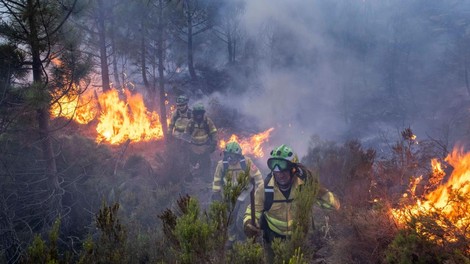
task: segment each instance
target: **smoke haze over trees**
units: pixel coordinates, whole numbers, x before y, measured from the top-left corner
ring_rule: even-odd
[[[438,138],[448,137],[450,141],[463,139],[466,128],[458,127],[456,119],[465,118],[468,111],[465,106],[470,94],[468,88],[468,47],[463,44],[468,37],[469,19],[464,16],[470,5],[461,1],[271,1],[269,6],[261,1],[251,1],[247,2],[242,20],[246,31],[246,38],[256,43],[257,82],[251,83],[249,91],[256,95],[249,100],[241,99],[245,104],[241,107],[253,113],[258,111],[261,123],[291,123],[295,130],[305,131],[304,135],[298,138],[304,141],[313,133],[329,138],[365,138],[388,131],[395,133],[402,127],[413,126],[418,135],[428,134]],[[445,127],[450,128],[450,135],[438,130]],[[440,118],[453,112],[453,118]]]
[[[49,110],[63,98],[80,97],[91,91],[94,97],[111,90],[129,89],[133,94],[142,94],[148,110],[157,112],[166,138],[166,119],[178,95],[187,94],[191,104],[203,101],[220,132],[253,134],[274,127],[265,152],[276,145],[287,144],[325,175],[347,169],[340,166],[362,167],[361,179],[343,179],[335,191],[344,192],[353,180],[360,191],[367,192],[376,152],[362,149],[361,144],[397,161],[398,152],[410,162],[400,161],[400,175],[387,180],[387,188],[394,189],[390,182],[399,181],[397,189],[389,192],[395,195],[407,184],[403,180],[420,167],[410,157],[414,155],[423,162],[428,161],[432,153],[413,152],[410,136],[404,139],[403,148],[388,148],[410,127],[420,140],[427,138],[438,146],[423,145],[421,151],[439,149],[443,157],[458,143],[470,144],[470,2],[457,0],[347,0],[272,0],[134,0],[0,0],[0,237],[0,253],[7,259],[18,260],[37,233],[46,234],[52,227],[56,218],[63,217],[60,228],[70,239],[62,247],[72,250],[83,241],[103,200],[122,202],[120,209],[130,222],[137,219],[147,224],[158,221],[152,218],[176,199],[180,190],[178,185],[165,185],[173,172],[165,172],[165,142],[161,140],[144,145],[127,143],[115,146],[95,142],[94,121],[82,126],[66,118],[52,118]],[[321,151],[337,154],[338,159],[332,162]],[[260,162],[260,171],[265,172],[265,156]],[[328,142],[349,142],[337,147]],[[352,191],[348,198],[353,200],[359,196]],[[360,156],[364,164],[355,164]],[[331,179],[332,186],[341,180]],[[369,203],[365,197],[360,205]]]

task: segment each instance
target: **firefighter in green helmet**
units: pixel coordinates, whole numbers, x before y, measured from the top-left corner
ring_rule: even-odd
[[[293,218],[292,205],[296,198],[297,190],[302,191],[301,186],[304,185],[307,179],[311,180],[315,191],[316,203],[321,207],[327,209],[339,209],[340,205],[338,198],[331,192],[320,185],[318,176],[299,163],[298,157],[289,146],[283,144],[271,151],[267,164],[270,172],[265,179],[263,184],[258,187],[255,194],[255,219],[252,218],[251,206],[248,205],[243,222],[245,234],[249,237],[259,236],[262,233],[268,260],[272,257],[272,250],[270,246],[274,238],[284,239],[292,235],[293,223]]]
[[[219,201],[223,199],[223,186],[230,182],[234,187],[237,183],[237,179],[241,173],[249,172],[248,178],[252,179],[257,187],[263,183],[262,174],[254,163],[251,158],[243,155],[241,146],[237,142],[233,141],[226,144],[222,160],[218,161],[214,175],[212,191],[212,201],[216,200]],[[233,223],[229,228],[229,246],[236,240],[243,240],[243,227],[241,219],[242,219],[244,212],[239,208],[245,208],[249,201],[249,194],[253,186],[250,184],[248,189],[244,190],[237,199],[233,213],[234,219]],[[237,221],[239,217],[241,221]]]
[[[210,171],[211,167],[211,162],[210,155],[216,150],[217,144],[217,129],[211,119],[206,115],[205,106],[201,103],[196,103],[192,109],[192,116],[187,125],[183,137],[187,139],[190,142],[189,147],[189,160],[191,168],[191,175],[187,180],[191,181],[194,176],[198,177],[208,183],[211,181]]]

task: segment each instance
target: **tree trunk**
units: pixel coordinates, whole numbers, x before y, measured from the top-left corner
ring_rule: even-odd
[[[104,5],[103,0],[97,0],[98,4],[98,17],[96,18],[98,23],[97,29],[98,29],[99,44],[100,52],[100,62],[101,72],[102,84],[102,88],[104,92],[110,90],[110,86],[109,73],[107,58],[106,39],[105,16],[105,9]]]
[[[164,73],[164,58],[165,60],[164,51],[164,36],[163,13],[163,0],[159,0],[160,12],[159,16],[158,31],[158,63],[159,85],[159,96],[160,116],[160,120],[165,138],[167,138],[167,126],[168,126],[166,118],[166,107],[165,102],[166,100],[164,84],[165,84]]]
[[[141,46],[141,67],[142,77],[144,85],[146,88],[148,90],[150,86],[147,75],[146,53],[145,36],[145,35],[143,27],[144,27],[142,24]]]
[[[120,82],[119,73],[117,62],[117,50],[115,40],[115,33],[114,35],[115,25],[114,14],[112,14],[111,17],[111,28],[110,35],[112,51],[113,61],[113,74],[116,85],[114,86],[118,87],[122,87]]]
[[[229,64],[232,64],[233,62],[233,54],[232,39],[230,34],[229,32],[227,39],[228,56],[228,60]]]
[[[48,107],[41,107],[37,109],[36,108],[39,131],[39,138],[41,142],[42,154],[45,165],[45,175],[48,180],[48,188],[51,194],[51,198],[49,201],[48,199],[50,211],[47,215],[48,215],[47,223],[51,223],[60,215],[61,207],[62,193],[60,189],[55,158],[53,151],[52,143],[49,130],[49,122],[50,116]],[[42,81],[42,64],[40,56],[40,51],[41,47],[39,41],[37,29],[37,23],[35,19],[34,5],[33,0],[28,0],[29,9],[33,12],[29,12],[28,21],[30,29],[30,42],[32,58],[33,85],[43,85],[42,89],[46,89],[45,85]]]
[[[116,55],[114,55],[113,54],[113,73],[114,79],[116,83],[115,87],[124,87],[121,84],[119,77],[119,72],[118,68]],[[115,54],[115,51],[114,44],[112,44],[113,46],[114,54]]]
[[[232,63],[235,63],[236,53],[236,42],[235,38],[232,38]]]
[[[52,224],[61,214],[62,206],[62,199],[63,191],[60,186],[58,179],[56,163],[54,154],[52,144],[49,128],[50,113],[48,108],[42,108],[37,110],[37,116],[39,124],[39,135],[41,142],[43,157],[45,164],[45,174],[48,180],[48,188],[51,194],[49,202],[49,211],[47,215],[48,216],[46,220],[48,224]]]
[[[196,73],[194,68],[193,55],[193,34],[192,29],[193,31],[192,23],[192,19],[191,17],[189,8],[188,7],[187,22],[188,31],[187,34],[187,42],[188,62],[188,69],[192,80],[196,80],[197,78]]]

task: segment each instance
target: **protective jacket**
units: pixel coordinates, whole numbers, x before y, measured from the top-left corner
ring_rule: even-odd
[[[187,126],[189,122],[192,117],[192,110],[187,108],[184,112],[177,110],[174,112],[170,120],[169,127],[168,126],[169,133],[175,137],[179,137],[184,133]]]
[[[261,216],[264,215],[269,230],[281,236],[288,236],[292,234],[293,225],[293,202],[297,193],[295,190],[299,189],[304,184],[304,180],[295,175],[294,176],[292,187],[288,198],[286,198],[277,185],[273,175],[271,177],[267,176],[268,181],[258,187],[255,194],[255,214],[256,218],[255,222],[259,225]],[[339,201],[333,193],[320,186],[318,176],[309,172],[307,177],[315,177],[312,182],[317,186],[313,188],[318,188],[317,197],[317,203],[322,207],[329,209],[334,208],[339,209]],[[251,220],[251,207],[248,206],[245,213],[244,224]],[[271,201],[265,200],[269,197]],[[261,227],[262,229],[266,227]]]
[[[204,115],[202,122],[197,122],[194,118],[189,120],[188,124],[185,130],[185,134],[188,134],[191,138],[192,143],[191,146],[191,150],[195,153],[202,154],[210,149],[212,145],[217,145],[217,139],[216,135],[217,133],[217,129],[214,124],[212,120],[208,117]]]
[[[224,185],[229,181],[233,184],[237,184],[237,178],[240,174],[240,173],[244,172],[246,168],[249,168],[249,177],[255,180],[255,185],[258,186],[263,184],[263,179],[260,171],[249,157],[242,156],[241,160],[237,164],[231,165],[225,160],[220,160],[217,165],[214,175],[213,186],[213,193],[221,193]],[[249,190],[247,190],[241,194],[239,198],[243,202],[248,195]]]

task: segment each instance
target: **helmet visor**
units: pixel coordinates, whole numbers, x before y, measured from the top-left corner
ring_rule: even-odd
[[[241,155],[239,154],[234,153],[230,152],[224,151],[224,156],[227,161],[239,161],[241,159]]]
[[[267,161],[268,168],[272,171],[281,171],[286,170],[290,168],[290,162],[286,160],[283,159],[271,158]]]

